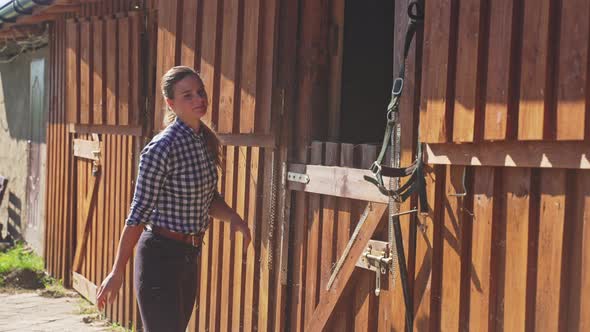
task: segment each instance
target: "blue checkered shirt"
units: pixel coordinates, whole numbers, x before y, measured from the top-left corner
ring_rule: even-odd
[[[207,229],[210,219],[208,212],[212,200],[218,195],[217,188],[218,175],[214,161],[207,148],[202,130],[197,134],[185,123],[178,119],[155,137],[143,149],[140,156],[139,169],[134,195],[129,214],[126,220],[126,225],[137,225],[141,223],[147,223],[166,228],[173,231],[200,234]]]

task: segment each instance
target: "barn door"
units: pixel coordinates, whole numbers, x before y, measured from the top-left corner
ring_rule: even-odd
[[[295,137],[310,135],[296,140],[297,162],[288,164],[287,185],[293,197],[291,204],[292,245],[290,251],[290,298],[289,322],[291,331],[402,331],[406,320],[403,289],[394,250],[398,243],[389,238],[388,221],[388,199],[362,177],[371,173],[368,169],[376,159],[378,148],[373,142],[382,142],[385,127],[387,107],[390,100],[394,73],[398,73],[403,55],[403,39],[407,25],[407,1],[394,2],[338,0],[316,10],[324,10],[320,23],[314,21],[312,13],[303,18],[306,27],[301,36],[303,58],[309,57],[313,62],[315,54],[304,43],[330,45],[326,62],[330,65],[324,69],[327,77],[322,77],[312,84],[299,85],[300,96],[299,121],[322,129],[309,131],[296,129]],[[402,124],[402,148],[398,148],[402,166],[410,165],[413,159],[412,144],[412,90],[413,81],[409,81],[404,91]],[[402,214],[401,224],[405,253],[411,255],[407,230],[417,217],[415,204],[408,200],[401,206],[392,206]],[[407,69],[407,77],[413,77],[414,59],[409,59]],[[312,91],[325,89],[330,93],[320,97],[314,96]],[[323,140],[310,143],[311,139]],[[329,108],[322,107],[326,101]],[[386,263],[382,267],[377,261]]]
[[[125,218],[131,200],[138,148],[143,131],[142,107],[145,103],[144,83],[150,78],[143,66],[150,58],[141,51],[145,46],[142,42],[153,36],[142,39],[145,28],[144,14],[135,11],[121,14],[68,20],[66,24],[66,117],[72,139],[75,159],[73,178],[75,190],[71,198],[74,202],[75,209],[74,213],[75,249],[72,268],[74,288],[91,302],[95,301],[96,287],[110,271]],[[129,301],[132,292],[131,271],[128,267],[125,283],[119,301]],[[122,308],[118,314],[127,323],[131,316],[131,304],[124,307],[118,306]]]
[[[75,163],[76,185],[76,220],[75,227],[76,241],[73,268],[73,284],[75,289],[91,298],[94,293],[92,288],[88,289],[89,282],[80,282],[87,279],[83,277],[82,270],[82,265],[83,261],[92,258],[87,256],[87,251],[88,239],[91,232],[93,222],[102,222],[93,218],[97,205],[97,193],[101,182],[101,172],[100,168],[101,154],[101,145],[98,134],[92,134],[92,140],[80,139],[74,139],[74,154],[77,158]]]

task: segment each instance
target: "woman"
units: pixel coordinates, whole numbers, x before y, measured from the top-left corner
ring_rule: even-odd
[[[202,235],[207,229],[210,217],[229,222],[232,230],[241,232],[244,237],[244,248],[250,244],[250,230],[240,216],[227,205],[217,191],[217,169],[220,165],[219,141],[213,131],[201,121],[208,109],[208,99],[203,83],[197,72],[188,67],[180,66],[169,70],[162,78],[161,89],[172,118],[168,127],[152,139],[141,152],[138,175],[133,200],[120,241],[113,269],[97,290],[97,306],[101,311],[107,301],[113,303],[122,284],[125,266],[137,242],[134,271],[134,283],[144,331],[149,332],[172,331],[185,331],[195,302],[196,292],[196,261],[201,249]]]

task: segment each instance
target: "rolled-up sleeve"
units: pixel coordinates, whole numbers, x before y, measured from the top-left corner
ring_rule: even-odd
[[[159,193],[167,174],[167,151],[165,142],[161,141],[151,142],[145,146],[140,155],[139,167],[133,199],[130,207],[130,211],[125,223],[128,225],[133,226],[148,222],[157,202]]]

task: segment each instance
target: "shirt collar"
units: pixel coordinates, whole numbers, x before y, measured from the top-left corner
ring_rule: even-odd
[[[195,133],[195,131],[178,117],[176,117],[175,123],[178,128],[185,133],[196,139],[203,139],[203,132],[202,127],[199,131],[199,133]]]

